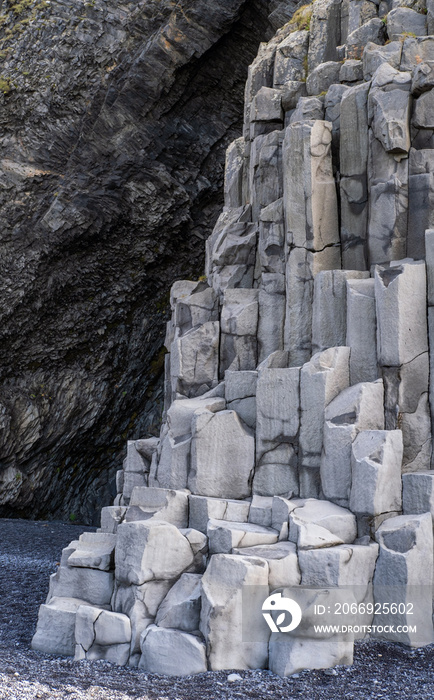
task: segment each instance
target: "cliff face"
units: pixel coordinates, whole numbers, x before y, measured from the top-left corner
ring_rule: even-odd
[[[197,278],[203,270],[203,245],[220,208],[225,147],[240,132],[245,74],[258,46],[294,9],[290,2],[222,0],[210,4],[204,0],[124,2],[102,1],[0,2],[0,121],[2,129],[0,144],[0,513],[39,517],[69,517],[90,520],[96,505],[110,496],[113,471],[126,437],[136,437],[153,431],[160,418],[163,331],[170,283],[179,276]]]
[[[298,11],[259,52],[247,74],[243,136],[231,142],[226,155],[224,207],[206,244],[206,276],[199,281],[176,280],[170,292],[172,316],[167,325],[164,412],[159,438],[129,440],[114,503],[101,508],[101,529],[83,535],[63,550],[60,567],[51,577],[47,603],[41,606],[33,649],[91,660],[104,659],[152,673],[178,676],[213,671],[267,668],[281,676],[353,662],[354,641],[371,635],[415,648],[434,643],[432,611],[434,484],[431,420],[434,414],[434,26],[432,1],[394,8],[364,0],[316,0]]]

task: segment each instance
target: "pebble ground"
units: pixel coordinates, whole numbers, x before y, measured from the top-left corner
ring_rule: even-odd
[[[75,662],[70,659],[45,656],[29,649],[35,627],[38,608],[47,595],[49,574],[55,570],[62,548],[87,528],[66,523],[0,519],[0,700],[32,700],[36,698],[62,700],[248,700],[340,700],[344,699],[361,700],[375,699],[390,700],[434,700],[434,645],[418,650],[407,650],[396,645],[373,641],[357,642],[353,666],[324,671],[304,672],[287,679],[282,679],[267,671],[234,672],[237,677],[229,682],[230,672],[210,672],[196,676],[177,679],[142,673],[134,669],[116,667],[106,662]]]

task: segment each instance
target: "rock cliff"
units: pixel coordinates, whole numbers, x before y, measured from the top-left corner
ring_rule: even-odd
[[[434,284],[433,171],[434,27],[431,3],[405,7],[361,0],[319,0],[300,8],[259,53],[249,70],[245,94],[244,133],[227,148],[224,208],[206,244],[206,277],[199,281],[178,281],[171,288],[172,316],[166,327],[165,405],[160,437],[128,441],[126,458],[117,475],[118,494],[113,505],[102,508],[100,530],[71,543],[51,580],[47,603],[41,607],[33,647],[42,651],[75,655],[75,659],[104,659],[174,676],[224,669],[268,668],[280,675],[352,662],[354,641],[370,635],[417,648],[434,642],[432,611],[434,483],[431,418],[434,401]]]
[[[164,327],[170,282],[180,277],[197,278],[203,267],[203,243],[220,210],[225,148],[240,133],[245,73],[260,43],[293,14],[293,4],[268,0],[223,0],[210,3],[203,0],[168,1],[56,0],[6,0],[0,3],[0,390],[0,512],[4,515],[92,519],[99,503],[113,495],[114,471],[126,436],[137,437],[157,431],[161,414]]]

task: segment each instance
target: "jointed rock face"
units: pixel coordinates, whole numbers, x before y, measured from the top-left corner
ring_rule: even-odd
[[[204,242],[221,209],[225,150],[241,129],[245,73],[260,43],[291,16],[292,3],[280,0],[212,0],[185,0],[4,0],[0,5],[0,359],[0,515],[68,519],[71,515],[84,523],[97,522],[101,503],[112,500],[115,471],[127,434],[137,436],[158,431],[162,407],[165,324],[170,283],[203,268]]]
[[[174,283],[171,293],[172,319],[167,328],[165,411],[160,437],[129,442],[114,506],[103,507],[100,532],[84,535],[65,550],[58,572],[52,576],[47,604],[41,607],[34,649],[134,665],[151,672],[180,675],[227,668],[269,668],[281,675],[351,662],[356,633],[329,632],[325,639],[312,634],[315,605],[332,604],[344,587],[351,587],[359,625],[376,624],[367,602],[388,606],[387,592],[398,586],[398,603],[410,601],[412,586],[429,591],[410,618],[407,610],[379,635],[412,646],[434,642],[432,619],[434,476],[431,465],[432,350],[434,346],[434,243],[433,214],[434,126],[431,107],[434,83],[434,19],[431,3],[391,9],[386,2],[315,0],[261,48],[247,79],[244,135],[228,148],[224,209],[207,244],[206,279]],[[273,633],[266,626],[250,638],[243,631],[243,591],[251,590],[251,608],[259,610],[267,595],[288,589],[303,609],[303,624],[293,634]]]

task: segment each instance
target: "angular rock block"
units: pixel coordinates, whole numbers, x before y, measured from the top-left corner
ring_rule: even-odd
[[[282,443],[287,443],[296,439],[299,428],[299,397],[300,369],[295,367],[286,369],[264,369],[260,371],[258,376],[256,400],[257,406],[256,431],[256,457],[259,465],[263,455]]]
[[[434,158],[432,149],[416,150],[412,148],[410,152],[409,169],[409,213],[407,249],[407,255],[415,259],[422,259],[426,257],[425,242],[425,231],[434,225],[433,209],[434,205]]]
[[[337,52],[336,47],[340,45],[340,2],[337,0],[318,0],[313,6],[312,16],[310,23],[310,36],[308,56],[308,73],[312,72],[319,64],[329,61],[333,61],[337,60]]]
[[[234,669],[251,669],[266,668],[268,660],[268,645],[269,633],[268,628],[260,627],[260,633],[254,639],[247,633],[243,634],[243,591],[247,598],[248,607],[252,612],[252,624],[254,621],[254,611],[258,610],[258,616],[262,617],[262,604],[268,590],[268,564],[264,559],[235,555],[217,554],[212,557],[202,580],[202,604],[200,629],[206,641],[209,666],[211,670]]]
[[[207,663],[205,645],[198,637],[175,629],[166,629],[152,625],[143,632],[141,640],[142,655],[139,664],[139,670],[170,676],[185,676],[207,672]]]
[[[431,90],[434,86],[434,75],[433,71],[434,67],[432,60],[427,62],[418,64],[414,69],[411,90],[412,94],[416,97],[427,91]]]
[[[312,71],[309,74],[306,81],[306,86],[308,95],[317,95],[328,90],[332,84],[339,83],[339,76],[341,67],[341,63],[337,61],[330,61],[320,64]]]
[[[282,91],[282,106],[285,112],[289,112],[297,107],[297,105],[301,99],[307,96],[305,80],[301,81],[288,81],[288,83],[281,87]]]
[[[382,144],[378,141],[370,129],[369,136],[370,143],[369,150],[368,179],[370,204],[368,227],[368,241],[369,265],[379,264],[404,258],[406,253],[408,194],[408,159],[396,157],[393,153],[386,153]]]
[[[353,596],[356,603],[365,605],[351,615],[351,624],[359,626],[360,631],[355,633],[355,638],[363,638],[367,635],[363,630],[363,626],[371,625],[373,617],[373,602],[372,583],[378,552],[378,545],[370,541],[368,536],[366,544],[341,545],[336,547],[317,549],[312,549],[299,552],[299,562],[302,575],[302,586],[311,586],[322,591],[324,586],[338,588],[337,599],[348,604],[348,596]],[[331,601],[327,601],[329,617],[323,620],[324,624],[335,622],[335,614],[330,614],[334,609],[330,605]],[[349,619],[342,619],[340,623],[348,623]]]
[[[378,377],[376,335],[376,315],[375,292],[375,283],[373,279],[348,279],[347,284],[347,305],[346,334],[346,345],[351,348],[350,359],[350,384],[375,381]]]
[[[250,161],[249,184],[252,207],[252,220],[255,222],[259,220],[261,210],[280,198],[283,192],[282,153],[282,144],[285,133],[281,130],[275,130],[270,133],[258,136],[252,143]]]
[[[188,524],[188,492],[176,490],[155,488],[151,487],[145,488],[136,487],[133,491],[129,507],[126,514],[125,521],[130,522],[141,520],[148,522],[163,521],[170,523],[180,528],[185,528]]]
[[[137,451],[143,458],[145,460],[150,463],[152,460],[153,455],[159,444],[159,438],[155,437],[150,437],[150,438],[135,440],[135,447]]]
[[[258,525],[266,527],[271,526],[272,518],[272,511],[273,497],[266,497],[258,495],[253,495],[249,512],[249,522]]]
[[[300,500],[299,504],[289,513],[289,540],[295,542],[299,541],[301,529],[303,536],[309,534],[309,530],[312,529],[312,536],[325,534],[309,527],[312,525],[325,530],[335,536],[339,541],[337,544],[344,543],[352,543],[356,539],[357,533],[356,517],[348,510],[328,501],[313,499],[306,500]]]
[[[368,186],[367,179],[368,157],[368,103],[369,83],[352,87],[344,93],[340,106],[340,158],[341,180],[340,184],[341,206],[341,229],[342,265],[344,269],[353,270],[367,270],[367,252],[366,247],[368,216]]]
[[[112,607],[114,611],[127,615],[131,622],[131,629],[132,633],[131,644],[131,655],[140,654],[140,637],[142,633],[150,624],[154,623],[158,608],[173,585],[173,581],[167,580],[160,580],[158,581],[151,581],[139,586],[126,584],[116,583],[112,601]]]
[[[262,287],[259,291],[259,313],[257,339],[258,343],[258,361],[261,362],[273,352],[283,350],[284,342],[284,327],[286,307],[285,290],[285,279],[283,274],[267,273],[263,273],[261,279]]]
[[[65,656],[73,656],[75,652],[75,623],[77,611],[81,606],[88,605],[85,601],[76,598],[60,597],[53,597],[48,604],[40,605],[36,631],[32,639],[31,646],[33,650],[49,654]]]
[[[199,629],[201,602],[201,575],[195,574],[183,574],[171,589],[159,607],[155,621],[157,626],[167,628],[173,628],[181,630],[185,632],[193,632]]]
[[[123,521],[127,508],[124,506],[106,506],[101,509],[101,531],[113,534],[116,534],[118,525]]]
[[[250,204],[241,207],[224,209],[219,217],[211,234],[205,244],[205,270],[208,282],[218,295],[225,288],[237,286],[250,286],[253,280],[253,269],[244,265],[231,265],[220,268],[214,266],[213,259],[214,250],[219,246],[219,241],[223,242],[222,251],[225,256],[225,248],[224,241],[228,238],[240,238],[238,242],[244,247],[243,237],[248,230],[247,225],[252,221]],[[166,342],[166,346],[170,350],[171,345]],[[243,250],[237,247],[236,253]]]
[[[160,445],[150,470],[149,481],[149,486],[176,489],[182,489],[187,486],[188,472],[190,463],[191,443],[191,425],[193,416],[196,411],[206,409],[212,412],[216,412],[225,409],[226,405],[223,397],[207,395],[197,398],[175,400],[171,404],[166,415],[166,421],[162,428]]]
[[[123,468],[125,472],[133,472],[144,473],[149,472],[150,461],[143,457],[143,455],[137,450],[136,445],[136,441],[132,441],[128,440],[127,443],[127,455],[125,459],[123,464]]]
[[[434,470],[424,470],[426,471],[415,472],[402,475],[402,487],[403,485],[402,499],[403,511],[405,515],[410,514],[419,514],[430,513],[434,516]]]
[[[402,51],[400,67],[400,71],[412,71],[416,65],[434,60],[434,41],[433,36],[427,36],[425,37],[406,37],[402,45]]]
[[[324,120],[324,103],[320,98],[314,97],[308,97],[306,96],[299,99],[297,104],[289,119],[289,124],[294,124],[301,121],[320,120]]]
[[[152,465],[148,481],[149,487],[180,489],[186,488],[187,483],[191,449],[191,436],[187,434],[184,439],[175,437],[166,423],[163,429],[161,436],[161,447],[158,451],[157,456]],[[132,494],[138,489],[143,491],[145,487],[138,486],[133,488]],[[131,516],[133,511],[129,511]],[[177,403],[175,400],[172,405]]]
[[[293,123],[286,129],[283,147],[284,167],[284,200],[287,244],[305,248],[312,251],[319,251],[328,246],[339,243],[339,233],[336,190],[333,174],[331,155],[332,125],[328,122],[318,120],[314,122]]]
[[[374,616],[374,624],[381,625],[383,629],[376,636],[406,645],[420,647],[434,642],[434,634],[432,616],[433,552],[433,539],[432,518],[430,512],[420,515],[405,515],[387,519],[377,530],[376,537],[380,550],[374,577],[374,599],[377,604],[394,603],[398,604],[398,611],[393,613],[384,611],[382,615]],[[400,626],[408,627],[408,631],[401,631]]]
[[[286,537],[282,538],[287,540],[289,529],[289,514],[298,506],[302,505],[305,501],[302,499],[289,499],[279,496],[273,496],[272,513],[272,528],[280,532],[286,532]]]
[[[250,110],[250,118],[251,122],[261,122],[272,121],[277,122],[283,120],[283,114],[281,100],[281,92],[279,89],[267,87],[261,87],[253,99]]]
[[[427,20],[426,15],[418,13],[409,7],[397,7],[387,14],[387,31],[389,38],[393,41],[397,40],[403,34],[410,34],[418,36],[426,36],[427,32]]]
[[[324,102],[325,108],[325,120],[332,123],[332,146],[334,157],[338,157],[339,153],[340,129],[340,110],[342,98],[345,93],[349,89],[347,85],[342,85],[337,82],[337,83],[331,85],[327,91]],[[339,67],[341,70],[341,64],[339,63]]]
[[[290,542],[279,542],[279,543],[268,545],[258,545],[246,548],[235,548],[232,553],[252,557],[258,557],[266,560],[269,568],[269,586],[271,591],[283,587],[299,585],[301,578],[298,562],[296,546]]]
[[[118,529],[118,539],[115,558],[116,568],[116,579],[119,583],[140,585],[153,580],[171,580],[176,578],[193,564],[194,556],[189,542],[174,525],[162,522],[147,523],[146,521],[121,523]]]
[[[247,523],[249,515],[250,505],[249,501],[205,497],[191,494],[189,497],[189,526],[203,533],[207,533],[207,526],[210,519],[234,521],[241,523]]]
[[[399,368],[398,398],[397,402],[402,413],[413,413],[417,411],[420,402],[421,396],[427,393],[427,388],[429,384],[429,360],[428,353],[423,353]]]
[[[218,301],[215,291],[209,287],[202,289],[200,290],[176,303],[174,315],[174,322],[179,335],[182,336],[188,331],[205,323],[218,320]]]
[[[191,547],[194,557],[192,566],[189,568],[188,572],[199,573],[203,573],[206,567],[208,552],[208,541],[205,534],[192,528],[180,529],[180,531],[187,539]]]
[[[314,277],[322,270],[329,270],[340,268],[340,252],[338,247],[329,246],[318,252],[312,252],[302,248],[293,248],[288,259],[286,271],[286,310],[284,334],[284,348],[290,353],[291,365],[302,364],[310,360],[312,353],[311,349],[312,327],[312,309],[314,285]]]
[[[247,141],[250,137],[250,111],[253,98],[262,86],[266,86],[271,87],[273,82],[273,71],[277,45],[273,43],[270,44],[262,44],[255,59],[248,69],[248,74],[245,89],[244,116],[244,128],[243,135]]]
[[[361,431],[352,445],[352,482],[350,496],[350,508],[353,513],[375,516],[390,512],[400,512],[402,504],[401,489],[402,491],[401,477],[403,446],[402,432],[398,430],[388,431],[377,430],[373,431]]]
[[[104,659],[122,666],[127,664],[130,653],[131,631],[131,623],[129,617],[119,613],[106,611],[101,609],[82,606],[77,611],[75,626],[75,639],[76,643],[75,656],[76,660],[84,658],[91,661],[99,659]]]
[[[224,292],[223,304],[221,317],[220,372],[223,377],[225,370],[239,371],[244,370],[255,370],[257,363],[257,340],[258,314],[258,291],[251,289],[229,289]]]
[[[379,548],[377,543],[372,542],[367,546],[355,544],[343,544],[333,548],[304,551],[299,551],[299,562],[301,573],[301,581],[303,586],[322,587],[332,586],[341,588],[348,587],[352,588],[351,592],[356,596],[359,602],[364,600],[373,579]]]
[[[431,434],[431,419],[428,401],[428,394],[424,392],[421,396],[416,409],[413,413],[402,413],[400,417],[404,445],[403,468],[403,472],[413,472],[427,469],[430,465],[432,451]]]
[[[284,215],[282,197],[260,210],[258,251],[262,274],[269,273],[284,274],[285,270],[285,252],[284,248],[285,242]]]
[[[273,83],[275,87],[281,87],[286,86],[294,81],[300,82],[306,80],[306,67],[305,65],[309,43],[309,32],[305,30],[301,30],[289,34],[277,47],[274,68]]]
[[[361,59],[363,55],[364,49],[368,44],[372,43],[380,45],[384,44],[387,35],[384,24],[378,17],[374,17],[360,27],[349,34],[346,40],[346,44],[345,57],[352,59]]]
[[[385,62],[377,70],[373,78],[368,100],[369,122],[375,137],[383,146],[386,152],[396,154],[407,154],[410,148],[410,112],[411,104],[410,99],[411,73],[397,71]]]
[[[369,273],[360,271],[331,270],[319,272],[315,277],[314,282],[313,315],[312,320],[312,349],[314,353],[333,347],[344,346],[346,342],[347,320],[347,281],[354,279],[365,279],[369,277]]]
[[[358,0],[343,0],[341,7],[341,43],[344,44],[349,34],[358,29],[370,20],[377,16],[377,9],[374,3],[368,1],[362,0],[362,3]]]
[[[363,72],[365,81],[370,81],[376,71],[382,64],[387,63],[394,68],[398,70],[408,70],[405,68],[400,68],[401,64],[402,52],[403,45],[401,41],[395,41],[383,46],[369,42],[365,47],[363,54]]]
[[[212,249],[210,251],[210,262],[213,278],[220,281],[220,287],[218,283],[214,285],[216,292],[220,292],[223,286],[223,282],[225,275],[225,270],[234,270],[238,268],[242,269],[242,274],[245,275],[249,269],[252,274],[255,261],[255,250],[257,239],[257,225],[249,222],[240,222],[223,227],[221,233],[214,240]],[[215,320],[214,318],[204,319],[202,322],[209,320]]]
[[[353,641],[341,638],[325,640],[321,639],[297,638],[278,634],[270,639],[270,659],[269,664],[270,670],[282,677],[287,677],[307,669],[311,670],[331,668],[338,665],[351,665],[353,661]]]
[[[81,567],[108,571],[114,567],[114,553],[116,542],[116,535],[112,534],[94,532],[86,532],[80,535],[77,546],[67,559],[67,565],[73,567]]]
[[[140,487],[147,486],[148,480],[148,475],[143,473],[133,472],[128,472],[122,471],[119,476],[121,476],[120,482],[116,486],[122,487],[122,491],[123,503],[128,504],[133,490],[136,486]]]
[[[348,59],[341,67],[339,77],[339,81],[342,83],[351,85],[353,83],[360,83],[363,79],[363,64],[361,60],[353,59]]]
[[[218,381],[219,326],[219,322],[208,322],[197,328],[193,328],[183,336],[174,340],[171,347],[171,371],[172,393],[178,392],[188,397],[193,397],[202,394],[217,385]]]
[[[300,521],[295,517],[291,523],[292,533],[290,528],[290,537],[296,542],[298,551],[334,547],[344,544],[342,539],[321,526],[314,523]]]
[[[324,414],[326,406],[339,394],[349,386],[349,371],[350,349],[346,347],[337,347],[315,354],[310,361],[303,366],[300,375],[300,405],[301,411],[299,441],[299,462],[301,466],[317,469],[320,467],[323,436]],[[306,497],[312,494],[301,494]]]
[[[254,429],[256,424],[256,395],[257,371],[241,371],[239,372],[225,371],[225,393],[228,410],[234,410],[238,414],[242,421],[251,428]]]
[[[260,496],[268,497],[279,495],[291,498],[299,495],[299,488],[297,464],[297,455],[293,446],[289,444],[282,443],[262,456],[260,465],[256,467],[253,480],[252,488],[252,492]]]
[[[227,554],[231,554],[234,548],[251,547],[255,545],[262,545],[273,544],[278,541],[278,533],[271,528],[265,527],[250,523],[241,523],[211,519],[208,524],[207,533],[209,541],[209,548],[210,554],[215,554],[220,553]]]
[[[230,208],[236,208],[245,205],[245,191],[244,182],[246,162],[245,143],[244,139],[241,137],[232,142],[229,146],[226,153],[224,192],[224,197],[225,207]]]
[[[380,365],[397,367],[409,362],[428,350],[427,335],[426,304],[426,279],[425,264],[422,260],[417,262],[402,262],[390,267],[378,268],[375,274],[375,287],[378,333],[377,339],[378,345],[378,357]]]
[[[342,506],[348,506],[351,487],[351,454],[352,444],[361,430],[384,430],[383,382],[379,380],[371,383],[361,383],[346,389],[327,406],[325,413],[324,437],[320,471],[322,488],[325,497],[330,500]]]
[[[214,414],[208,411],[204,411],[195,413],[192,426],[193,432],[191,466],[188,483],[190,491],[198,495],[215,497],[240,499],[248,497],[251,491],[250,482],[254,466],[254,439],[252,431],[244,425],[234,411],[224,411]]]
[[[63,564],[74,550],[74,545],[79,543],[73,542],[71,546],[65,550],[61,565],[56,572],[50,576],[50,583],[47,604],[53,598],[75,598],[83,600],[87,603],[98,606],[109,606],[113,592],[114,576],[113,572],[103,571],[95,569],[76,567],[71,567]]]

